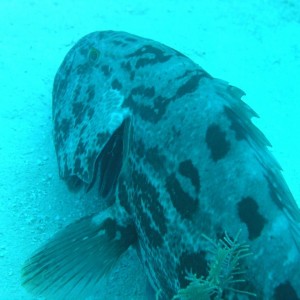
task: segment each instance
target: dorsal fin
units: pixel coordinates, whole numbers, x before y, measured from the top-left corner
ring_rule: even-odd
[[[220,93],[226,102],[227,100],[227,105],[225,108],[225,113],[230,114],[230,118],[236,122],[243,133],[246,137],[247,141],[251,147],[255,150],[256,156],[264,170],[266,178],[268,178],[269,183],[271,186],[279,205],[284,213],[290,221],[291,231],[298,248],[300,252],[300,210],[292,194],[283,177],[281,167],[268,148],[272,146],[270,143],[261,131],[252,123],[251,118],[258,116],[248,105],[241,100],[241,97],[246,94],[241,90],[233,86],[229,85],[224,81],[215,78],[215,82],[219,95]]]

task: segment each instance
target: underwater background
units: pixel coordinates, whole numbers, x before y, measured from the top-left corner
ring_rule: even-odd
[[[54,75],[67,52],[79,38],[91,32],[101,30],[119,30],[153,39],[172,47],[188,56],[213,76],[227,81],[247,92],[243,98],[262,118],[253,121],[268,138],[273,146],[271,150],[282,167],[284,176],[296,200],[300,203],[300,23],[300,1],[296,0],[193,0],[126,1],[82,0],[40,1],[0,0],[0,224],[0,300],[17,299],[36,299],[24,291],[20,283],[20,269],[24,261],[35,250],[61,228],[82,216],[101,209],[101,203],[94,194],[71,194],[59,176],[52,138],[52,121],[51,98]],[[110,275],[101,281],[93,299],[145,299],[147,284],[143,270],[134,251],[129,251],[122,258]]]

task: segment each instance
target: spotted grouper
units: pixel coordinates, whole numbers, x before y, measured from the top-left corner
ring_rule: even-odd
[[[130,247],[136,249],[146,275],[158,299],[254,299],[300,299],[300,211],[282,176],[280,167],[269,151],[270,143],[251,121],[257,114],[242,101],[243,91],[213,77],[183,54],[158,42],[124,32],[105,31],[88,34],[76,43],[66,56],[55,77],[53,91],[53,108],[54,140],[60,175],[73,191],[83,187],[87,191],[97,188],[100,200],[108,207],[99,213],[82,218],[61,231],[26,261],[22,271],[23,285],[33,294],[51,299],[84,299]]]

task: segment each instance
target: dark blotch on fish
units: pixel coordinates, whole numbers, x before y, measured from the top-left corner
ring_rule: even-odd
[[[75,119],[75,125],[82,123],[83,120],[86,112],[87,108],[83,103],[84,102],[74,102],[72,106],[72,111],[74,115]]]
[[[78,157],[75,161],[74,172],[77,173],[83,172],[83,168],[82,168],[80,159]]]
[[[181,288],[185,288],[190,282],[190,281],[186,279],[187,273],[188,272],[195,274],[199,279],[202,275],[205,279],[208,275],[208,263],[205,257],[206,255],[205,251],[201,251],[196,253],[191,253],[185,252],[181,254],[180,258],[180,262],[177,268],[178,280],[179,278],[180,286]]]
[[[198,172],[196,168],[193,164],[191,160],[187,160],[182,162],[179,164],[179,170],[180,174],[190,179],[191,181],[191,182],[195,188],[197,195],[200,191],[200,177]]]
[[[181,97],[189,93],[195,92],[198,87],[199,83],[199,82],[202,76],[201,74],[197,74],[188,79],[189,80],[185,83],[177,90],[176,95],[177,97]]]
[[[70,131],[71,125],[71,121],[72,120],[64,118],[59,126],[58,123],[56,128],[55,126],[55,130],[59,130],[62,134],[62,138],[65,140],[67,139]]]
[[[103,65],[101,68],[102,71],[105,76],[108,77],[110,74],[111,76],[112,71],[111,67],[107,65]]]
[[[274,300],[299,300],[299,299],[294,289],[289,282],[284,282],[286,283],[281,284],[275,289],[274,296]]]
[[[250,197],[246,197],[241,200],[238,204],[238,213],[241,220],[243,222],[247,225],[249,238],[251,240],[253,240],[259,237],[267,221],[266,220],[259,212],[258,208],[259,208],[257,203],[254,199]]]
[[[164,210],[162,206],[159,202],[159,194],[156,189],[149,181],[145,174],[134,171],[132,174],[133,189],[135,190],[133,197],[135,203],[138,211],[138,216],[143,227],[149,243],[157,247],[161,246],[163,242],[163,237],[167,230]],[[158,226],[158,230],[154,228]]]
[[[181,216],[182,218],[187,219],[191,219],[194,214],[196,213],[198,205],[198,200],[193,198],[187,193],[184,191],[180,183],[176,177],[176,174],[174,173],[167,178],[166,183],[166,187],[173,205],[178,212]]]
[[[112,88],[117,90],[121,90],[122,89],[122,85],[120,81],[116,79],[114,79],[112,83]]]
[[[230,149],[230,142],[226,139],[226,135],[225,131],[221,130],[220,126],[216,125],[217,124],[213,124],[208,127],[208,128],[206,132],[206,138],[205,140],[209,149],[210,149],[212,158],[215,162],[225,157],[228,152]]]
[[[92,101],[95,97],[95,85],[90,85],[87,90],[87,96],[88,94],[87,101],[88,103]]]
[[[166,55],[165,52],[155,47],[150,45],[146,45],[139,49],[133,53],[126,56],[127,57],[143,57],[141,58],[140,58],[136,61],[135,68],[140,69],[138,68],[144,67],[148,65],[152,65],[160,63],[163,63],[169,60],[172,56],[173,55]]]

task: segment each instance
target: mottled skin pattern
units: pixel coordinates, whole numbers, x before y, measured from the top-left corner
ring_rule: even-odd
[[[201,233],[215,240],[223,236],[225,231],[232,237],[242,228],[241,239],[249,244],[253,255],[245,259],[246,283],[236,288],[256,293],[259,299],[300,299],[299,242],[299,210],[281,175],[279,166],[267,149],[268,142],[260,131],[249,121],[255,114],[241,99],[242,91],[214,78],[184,55],[160,43],[121,32],[106,31],[89,34],[79,41],[67,55],[55,79],[53,108],[55,144],[58,158],[60,174],[72,187],[83,185],[90,187],[96,181],[95,176],[116,178],[117,184],[110,189],[116,192],[116,205],[127,212],[127,217],[134,225],[138,239],[137,249],[150,281],[160,299],[171,299],[178,289],[187,285],[186,277],[187,271],[206,276],[210,246]],[[109,168],[104,166],[105,148],[109,141],[112,155],[108,160],[114,171],[109,174]],[[234,298],[235,293],[228,292],[225,299]],[[252,297],[241,295],[239,299],[247,299]],[[114,134],[119,127],[119,134]]]

